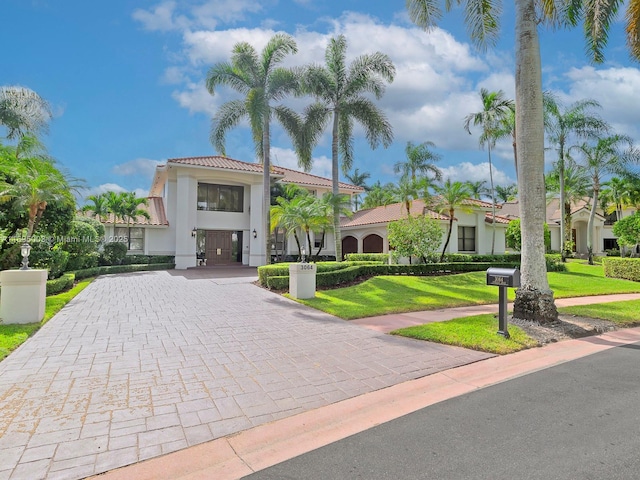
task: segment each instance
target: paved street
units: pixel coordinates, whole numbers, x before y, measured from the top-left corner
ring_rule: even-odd
[[[565,479],[637,479],[640,471],[640,414],[637,407],[640,403],[640,344],[635,343],[614,348],[438,403],[248,476],[246,480],[295,479],[313,480],[452,479],[458,480]]]
[[[253,285],[255,270],[247,277],[237,273],[221,279],[205,269],[187,272],[149,272],[99,277],[26,343],[0,364],[0,479],[77,479],[195,445],[275,420],[491,356],[483,353],[384,335],[312,310]]]

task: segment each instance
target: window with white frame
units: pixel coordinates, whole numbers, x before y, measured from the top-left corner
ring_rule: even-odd
[[[476,227],[458,226],[458,252],[476,252]]]
[[[323,231],[314,231],[313,233],[314,243],[314,247],[315,249],[322,248],[322,249],[326,248],[326,233],[325,235]]]

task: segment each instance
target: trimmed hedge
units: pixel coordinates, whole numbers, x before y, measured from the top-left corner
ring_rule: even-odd
[[[278,264],[272,264],[258,267],[258,279],[260,284],[264,286],[268,286],[269,279],[273,277],[282,276],[289,278],[289,267],[290,263],[280,263]],[[379,262],[364,261],[342,262],[334,262],[326,262],[316,263],[317,273],[329,272],[344,269],[356,265],[364,265],[379,264]]]
[[[51,280],[46,281],[46,295],[48,296],[57,294],[68,289],[72,288],[75,280],[75,275],[72,273],[66,273],[57,279]]]
[[[363,261],[384,263],[388,263],[389,259],[389,254],[381,253],[364,253],[360,254],[356,253],[352,253],[345,256],[346,260],[350,262],[355,261]]]
[[[640,258],[604,258],[602,263],[604,267],[604,274],[606,277],[617,278],[635,281],[640,281]]]
[[[74,272],[76,280],[78,280],[98,275],[109,274],[124,273],[140,271],[145,271],[166,270],[175,268],[175,263],[159,263],[157,264],[144,264],[120,265],[96,267],[86,269],[78,270]]]

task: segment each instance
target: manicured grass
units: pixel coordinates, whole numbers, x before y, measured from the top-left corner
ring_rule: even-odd
[[[629,300],[631,301],[614,302],[610,303],[558,308],[558,311],[562,314],[564,314],[601,319],[611,321],[621,326],[626,327],[640,325],[640,300]]]
[[[506,354],[537,346],[537,342],[524,333],[521,329],[513,325],[509,326],[509,340],[497,334],[498,326],[498,321],[492,313],[450,320],[445,322],[437,322],[395,330],[391,334],[450,345],[460,346],[466,348],[498,354]]]
[[[360,284],[344,288],[330,290],[318,291],[315,298],[299,301],[307,305],[345,319],[350,319],[394,313],[493,303],[498,302],[498,288],[491,286],[486,286],[486,272],[473,272],[462,274],[428,277],[400,276],[381,276],[372,278]],[[631,293],[640,292],[640,283],[625,280],[605,278],[601,264],[592,266],[579,263],[568,263],[566,272],[552,272],[548,274],[549,282],[556,298],[619,293]],[[515,298],[515,289],[509,289],[509,300]]]
[[[73,298],[92,282],[93,278],[82,280],[69,291],[56,295],[51,296],[46,298],[45,311],[45,315],[42,323],[22,324],[0,325],[0,360],[4,359],[13,350],[23,343],[60,310]]]

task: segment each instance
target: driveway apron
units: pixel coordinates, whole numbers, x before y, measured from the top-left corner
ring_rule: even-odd
[[[0,479],[79,479],[218,438],[265,423],[433,373],[490,357],[490,354],[385,335],[311,309],[251,284],[255,277],[243,277],[235,273],[227,278],[203,270],[195,272],[149,272],[99,277],[25,343],[0,364]]]

